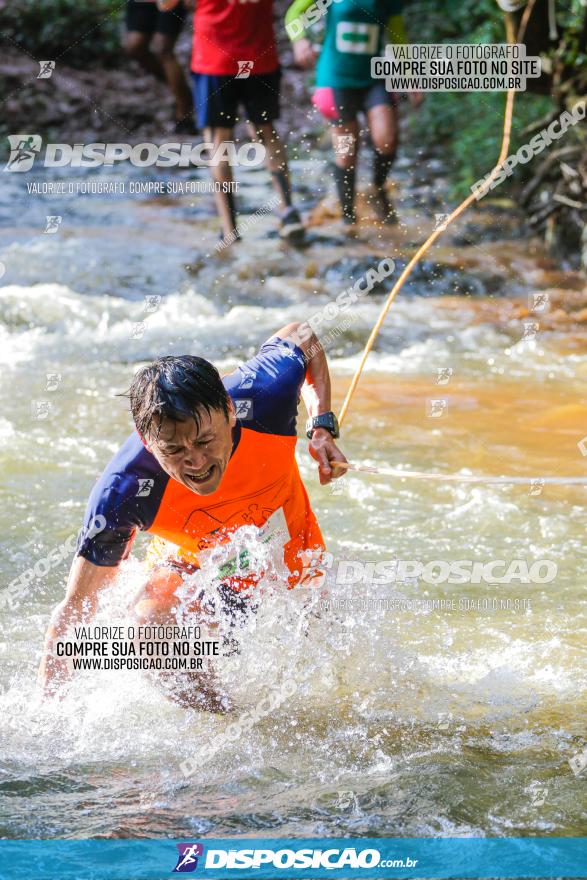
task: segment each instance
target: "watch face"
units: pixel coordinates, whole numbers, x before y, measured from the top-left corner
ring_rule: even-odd
[[[311,439],[313,431],[318,428],[324,428],[330,432],[335,437],[339,436],[338,422],[334,413],[330,412],[328,413],[324,413],[313,418],[308,419],[306,423],[306,430],[307,436]]]

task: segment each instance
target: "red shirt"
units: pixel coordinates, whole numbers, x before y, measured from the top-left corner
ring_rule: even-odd
[[[236,75],[239,71],[239,61],[252,61],[251,75],[274,72],[277,68],[278,62],[273,25],[273,0],[197,0],[194,21],[192,68],[193,72],[217,75]]]

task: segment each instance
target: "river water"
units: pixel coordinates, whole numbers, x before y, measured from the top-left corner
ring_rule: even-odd
[[[266,589],[257,619],[243,632],[241,654],[222,660],[218,671],[235,707],[228,717],[180,709],[136,673],[80,674],[61,701],[40,702],[33,683],[49,612],[61,596],[69,561],[63,559],[1,602],[0,834],[7,837],[280,836],[359,836],[584,835],[587,784],[567,763],[586,743],[584,487],[440,484],[353,473],[335,490],[319,486],[303,442],[299,442],[299,463],[334,561],[323,594]],[[92,483],[130,429],[124,392],[137,366],[160,354],[197,352],[228,371],[285,322],[307,318],[385,257],[397,262],[393,279],[440,214],[449,211],[439,160],[408,154],[396,168],[402,226],[379,233],[366,216],[358,240],[347,238],[331,215],[324,153],[294,164],[294,178],[311,214],[310,244],[302,251],[289,250],[272,235],[273,217],[252,220],[244,243],[221,255],[213,254],[217,231],[210,197],[26,196],[27,175],[5,175],[0,258],[6,268],[0,302],[2,587],[76,533]],[[520,238],[518,217],[498,200],[448,231],[393,306],[352,404],[341,443],[351,462],[416,470],[509,475],[584,475],[586,459],[579,445],[587,430],[584,282],[579,276],[554,269],[537,242]],[[327,343],[338,407],[382,301],[383,288],[360,300]],[[453,561],[523,560],[535,583],[503,582],[450,583],[439,574]],[[140,539],[119,583],[104,599],[98,621],[120,621],[139,584],[146,540]],[[372,583],[364,564],[419,560],[427,575]],[[270,197],[265,172],[241,173],[241,198],[251,211]],[[265,693],[293,681],[293,694],[251,726],[242,720]],[[144,172],[115,171],[109,180],[154,180]],[[64,218],[56,234],[43,234],[47,214]],[[224,732],[240,718],[239,735],[232,741]],[[198,767],[188,779],[180,767],[186,760]],[[53,174],[38,180],[85,180]],[[197,171],[180,179],[206,179]]]

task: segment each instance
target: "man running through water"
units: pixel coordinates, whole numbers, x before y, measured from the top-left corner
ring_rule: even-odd
[[[91,493],[63,601],[54,609],[48,629],[38,678],[49,694],[68,677],[65,659],[54,656],[55,642],[66,638],[69,628],[88,622],[97,607],[100,592],[114,583],[121,562],[128,557],[138,529],[155,535],[152,556],[158,560],[134,608],[141,624],[170,623],[184,574],[194,572],[212,548],[228,547],[241,526],[256,526],[263,540],[281,540],[290,589],[300,582],[325,546],[295,461],[296,421],[300,393],[310,416],[306,426],[310,453],[317,462],[322,485],[341,474],[335,463],[346,459],[335,443],[339,429],[332,411],[329,371],[323,348],[305,323],[284,326],[262,346],[255,356],[222,379],[213,365],[199,356],[163,357],[136,373],[129,392],[131,411],[136,428],[107,466]],[[219,574],[223,583],[215,599],[225,615],[238,615],[247,609],[262,572],[244,571],[239,559]],[[182,692],[180,702],[201,706],[201,694]],[[202,689],[201,674],[193,679],[194,689]],[[204,708],[219,708],[212,696]]]
[[[215,148],[224,141],[233,140],[239,109],[243,105],[251,138],[262,141],[267,151],[266,161],[279,202],[281,236],[295,243],[303,240],[304,232],[299,213],[293,205],[288,166],[284,147],[273,125],[279,114],[280,71],[273,27],[273,0],[258,0],[254,4],[221,0],[197,0],[194,21],[192,64],[192,84],[198,124],[205,132],[205,141],[214,143]],[[235,205],[231,186],[216,186],[215,199],[221,222],[223,241],[227,244],[239,238]],[[226,162],[211,168],[214,181],[223,184],[233,182],[230,165]]]
[[[162,82],[166,82],[175,98],[175,133],[189,135],[195,132],[192,97],[183,70],[174,54],[174,47],[185,20],[186,10],[183,0],[127,0],[126,9],[126,32],[123,44],[128,55],[139,62],[143,68]]]
[[[356,223],[355,200],[355,183],[359,133],[358,114],[365,113],[374,150],[371,203],[376,216],[382,223],[397,223],[396,212],[385,191],[385,182],[395,158],[398,142],[398,120],[396,96],[387,91],[383,82],[371,78],[371,58],[384,54],[385,43],[406,43],[406,38],[403,24],[401,0],[336,0],[325,12],[325,35],[317,66],[314,105],[333,123],[332,138],[335,155],[334,176],[344,224],[352,225]],[[313,5],[313,0],[294,0],[286,14],[286,31],[293,42],[294,58],[299,66],[310,69],[316,62],[316,54],[306,33],[304,13]],[[421,101],[420,93],[412,93],[408,96],[414,105]]]

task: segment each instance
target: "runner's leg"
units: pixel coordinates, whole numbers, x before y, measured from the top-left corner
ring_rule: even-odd
[[[164,71],[158,59],[150,50],[150,43],[156,28],[158,13],[155,4],[142,2],[138,0],[127,0],[125,16],[126,33],[123,39],[123,46],[126,53],[135,60],[148,72],[161,81],[165,81]]]
[[[356,118],[355,121],[332,125],[332,141],[335,154],[335,161],[334,174],[336,187],[342,212],[343,222],[347,224],[352,224],[356,222],[355,205],[355,185],[359,130]]]
[[[397,108],[386,100],[385,103],[378,103],[367,108],[367,118],[372,141],[375,150],[373,171],[374,207],[377,215],[383,222],[392,223],[397,222],[397,217],[385,191],[385,182],[396,155],[398,142],[398,125]]]
[[[239,81],[232,76],[214,75],[192,72],[192,87],[198,125],[204,132],[205,142],[214,144],[214,150],[224,141],[233,141],[239,97],[238,86]],[[224,243],[228,245],[239,238],[236,228],[237,222],[235,203],[233,192],[234,184],[232,170],[227,160],[216,166],[211,166],[211,176],[220,191],[214,193],[214,199],[221,222]]]
[[[281,71],[277,70],[265,74],[255,75],[241,81],[242,98],[245,108],[251,137],[262,142],[266,149],[266,164],[271,174],[274,189],[278,197],[281,220],[280,235],[294,243],[302,243],[305,231],[299,213],[292,203],[291,186],[285,146],[279,136],[273,123],[279,116],[280,109],[279,104]]]
[[[227,192],[222,191],[222,186],[219,186],[220,191],[213,193],[216,206],[222,225],[223,238],[229,243],[241,237],[236,230],[237,222],[235,203],[233,193],[227,185]],[[231,141],[235,138],[233,128],[215,127],[205,129],[205,140],[214,144],[214,151],[223,141]],[[220,184],[232,184],[233,180],[232,170],[228,162],[224,161],[210,168],[213,180]]]
[[[261,124],[249,123],[248,127],[251,139],[262,142],[266,149],[266,164],[272,176],[273,186],[280,200],[280,211],[292,206],[289,173],[284,146],[272,123],[265,123]]]
[[[164,70],[158,58],[150,50],[150,43],[152,34],[135,31],[131,31],[126,33],[123,39],[123,46],[125,51],[131,58],[135,60],[149,73],[153,75],[159,80],[165,82],[165,76]]]
[[[360,89],[334,89],[333,95],[339,118],[332,126],[332,141],[334,152],[334,175],[337,192],[342,212],[342,219],[345,224],[352,224],[356,223],[355,201],[356,167],[358,148],[359,128],[357,118],[364,90]]]
[[[199,671],[177,670],[166,670],[150,671],[147,676],[162,688],[170,698],[184,707],[193,708],[215,712],[225,712],[229,707],[229,700],[222,695],[215,679],[214,671],[210,661],[204,660],[202,664],[208,668]],[[175,609],[178,603],[176,591],[181,585],[183,580],[178,571],[164,565],[155,568],[136,599],[134,609],[138,626],[153,627],[179,625]],[[207,616],[196,599],[189,609],[190,617],[200,619],[202,625],[206,624]]]
[[[178,122],[185,120],[191,120],[193,116],[193,106],[191,93],[182,68],[174,54],[174,46],[178,36],[156,32],[152,44],[152,51],[157,59],[176,102],[176,118]]]

